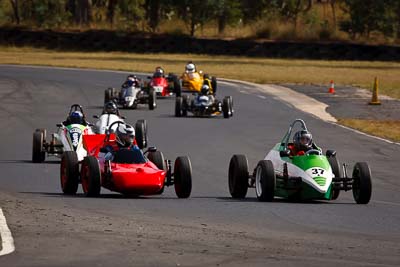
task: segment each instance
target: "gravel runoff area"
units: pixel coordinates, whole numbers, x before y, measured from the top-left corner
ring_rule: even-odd
[[[395,99],[385,96],[379,95],[379,99],[382,105],[368,105],[368,103],[372,97],[372,93],[365,89],[346,86],[341,86],[335,87],[335,93],[333,94],[328,93],[329,86],[311,85],[303,85],[285,84],[284,86],[313,98],[327,105],[328,105],[326,111],[336,118],[360,119],[383,120],[400,120],[400,100]]]

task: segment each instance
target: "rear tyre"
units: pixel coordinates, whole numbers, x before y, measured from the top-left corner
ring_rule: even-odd
[[[154,152],[150,152],[148,155],[148,159],[156,165],[158,169],[166,171],[166,166],[165,162],[164,157],[161,151],[156,151]]]
[[[228,176],[229,178],[229,189],[230,193],[233,198],[241,199],[245,198],[248,190],[248,180],[249,176],[248,169],[248,163],[247,159],[245,155],[234,155],[230,160]]]
[[[223,100],[222,108],[223,112],[224,119],[225,118],[229,118],[230,116],[230,105],[229,98],[225,97]]]
[[[230,114],[231,118],[232,117],[234,112],[233,105],[233,97],[231,96],[227,96],[227,97],[229,100]]]
[[[175,115],[176,117],[180,117],[182,116],[182,112],[183,100],[181,96],[177,96],[176,98],[175,107]]]
[[[181,85],[178,78],[176,78],[178,77],[174,75],[173,78],[174,91],[177,97],[180,97],[181,96],[181,92],[182,90]]]
[[[140,149],[146,148],[147,146],[147,125],[146,120],[138,120],[135,125],[136,142]]]
[[[95,197],[99,196],[101,188],[101,177],[99,164],[97,158],[92,156],[88,156],[86,157],[85,157],[82,164],[81,173],[81,178],[82,188],[84,193],[86,197]]]
[[[156,107],[156,93],[154,89],[155,88],[150,88],[149,91],[149,108],[150,110],[154,110]]]
[[[369,167],[367,163],[363,162],[357,162],[354,167],[352,176],[353,180],[353,197],[357,204],[367,204],[370,200],[372,192],[371,172]]]
[[[153,152],[150,152],[148,155],[148,159],[156,165],[158,169],[166,171],[167,170],[164,157],[162,153],[163,152],[157,151]],[[162,194],[164,191],[165,184],[163,184],[163,185],[159,192],[156,193],[158,194]]]
[[[75,151],[67,151],[65,152],[64,152],[61,160],[60,171],[60,175],[61,187],[64,194],[68,195],[72,195],[76,194],[78,188],[79,180],[79,164],[78,157]]]
[[[35,163],[39,163],[44,162],[45,158],[45,151],[43,151],[44,139],[44,132],[39,129],[37,129],[33,134],[32,154],[32,162]]]
[[[192,187],[192,170],[191,163],[188,157],[184,156],[180,156],[182,157],[178,157],[175,161],[174,168],[174,185],[176,194],[178,198],[187,198],[190,196]]]
[[[216,94],[217,90],[217,81],[216,77],[212,77],[211,81],[211,85],[213,89],[213,93]]]
[[[112,89],[114,88],[109,88],[105,90],[104,100],[104,104],[112,100],[112,96],[113,94]]]
[[[274,168],[272,162],[268,160],[261,160],[258,164],[256,170],[255,184],[256,188],[256,193],[258,200],[263,201],[273,201],[274,197],[275,188],[276,180]]]
[[[327,157],[329,163],[332,169],[332,171],[336,178],[343,177],[341,176],[340,165],[338,159],[337,160],[336,156],[330,156],[332,157]],[[339,197],[340,193],[340,189],[332,189],[332,195],[331,199],[334,200],[335,200]]]

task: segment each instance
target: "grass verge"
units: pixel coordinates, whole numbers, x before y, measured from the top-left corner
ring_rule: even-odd
[[[350,119],[338,119],[338,122],[343,125],[365,132],[372,135],[381,137],[392,140],[396,142],[400,142],[400,121],[392,120],[378,121],[372,120]]]
[[[162,66],[168,72],[181,73],[184,69],[185,64],[190,60],[196,63],[199,68],[214,76],[260,83],[289,83],[312,84],[322,84],[328,86],[330,80],[334,80],[336,85],[350,85],[368,89],[372,88],[374,77],[379,77],[380,83],[380,93],[389,96],[400,99],[400,63],[394,62],[341,61],[305,60],[277,59],[199,55],[185,54],[140,54],[116,52],[66,52],[51,50],[31,48],[0,47],[0,64],[22,64],[56,66],[88,68],[133,71],[152,72],[156,66]]]

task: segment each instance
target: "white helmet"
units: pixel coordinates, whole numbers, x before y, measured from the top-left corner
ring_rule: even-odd
[[[118,144],[124,147],[128,147],[133,144],[135,137],[135,132],[134,128],[130,125],[126,124],[120,124],[117,129],[116,131],[116,135]]]
[[[186,71],[190,73],[196,72],[195,71],[196,69],[194,64],[192,63],[190,63],[186,65]]]

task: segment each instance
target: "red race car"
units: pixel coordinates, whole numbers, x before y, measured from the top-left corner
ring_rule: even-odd
[[[164,160],[163,154],[155,148],[151,147],[143,154],[141,150],[137,149],[127,149],[121,148],[115,151],[111,158],[107,148],[111,146],[117,147],[116,135],[113,133],[89,135],[84,137],[83,141],[84,145],[88,152],[88,156],[82,161],[80,171],[79,167],[80,164],[75,151],[67,151],[63,156],[61,162],[61,170],[60,174],[62,190],[64,194],[74,194],[77,192],[78,184],[81,183],[84,194],[89,197],[98,197],[102,186],[112,191],[118,192],[129,196],[162,194],[165,186],[169,186],[174,185],[176,194],[179,198],[187,198],[191,195],[192,181],[192,172],[190,159],[185,156],[178,157],[175,161],[173,173],[170,160]],[[118,121],[109,126],[110,130],[115,125],[125,124],[124,122]]]
[[[181,89],[178,77],[176,75],[170,74],[167,76],[164,75],[164,71],[161,67],[157,67],[153,75],[154,76],[150,76],[146,77],[151,80],[148,82],[147,86],[149,89],[151,88],[155,91],[157,96],[160,97],[165,97],[173,95],[174,93],[178,96],[180,96],[181,90]]]

